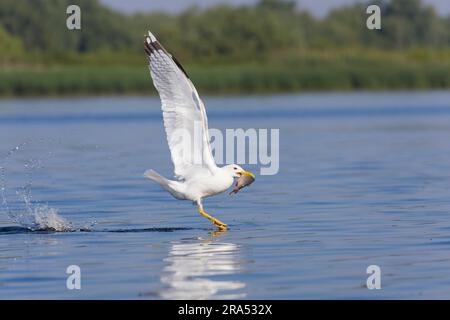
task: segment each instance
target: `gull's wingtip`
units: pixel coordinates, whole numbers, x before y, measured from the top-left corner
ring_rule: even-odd
[[[151,42],[156,42],[157,40],[156,38],[151,31],[148,31],[148,35],[150,39]]]

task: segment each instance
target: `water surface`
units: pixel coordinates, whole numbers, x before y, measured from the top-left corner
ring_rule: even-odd
[[[158,99],[125,97],[6,100],[0,101],[0,154],[1,182],[5,201],[0,210],[0,298],[62,299],[214,299],[399,298],[450,298],[450,92],[410,93],[304,94],[298,95],[206,98],[210,126],[216,128],[280,128],[280,172],[273,176],[258,176],[255,184],[232,197],[225,194],[205,200],[209,212],[230,225],[231,229],[223,234],[213,235],[211,226],[189,202],[175,201],[156,185],[142,177],[144,170],[153,168],[170,178],[172,167],[162,125]],[[366,289],[366,268],[374,263],[382,269],[382,290]],[[66,290],[66,268],[70,265],[81,266],[82,290]],[[66,233],[35,229],[41,225],[67,228]],[[258,166],[243,166],[258,173]]]

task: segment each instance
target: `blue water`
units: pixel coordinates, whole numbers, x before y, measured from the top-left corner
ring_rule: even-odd
[[[205,97],[211,128],[280,128],[280,172],[272,176],[258,176],[255,183],[232,197],[225,194],[205,200],[206,210],[230,225],[230,231],[213,235],[210,223],[198,214],[192,204],[175,200],[141,174],[150,167],[170,177],[172,168],[163,130],[158,98],[133,97],[1,100],[0,105],[0,182],[5,202],[0,207],[0,298],[63,299],[218,299],[272,299],[341,298],[408,299],[450,298],[450,92],[419,92],[415,93],[347,93],[236,97]],[[381,269],[381,290],[367,290],[366,267],[377,264]],[[68,290],[66,269],[70,264],[81,267],[81,290]],[[247,170],[259,172],[257,165],[243,165]]]

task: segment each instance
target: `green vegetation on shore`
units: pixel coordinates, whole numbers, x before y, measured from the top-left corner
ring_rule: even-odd
[[[49,1],[3,0],[0,6],[0,96],[99,94],[147,94],[154,93],[142,48],[143,35],[148,28],[154,31],[168,49],[182,61],[201,93],[260,93],[311,90],[398,89],[450,89],[450,17],[439,17],[432,8],[424,6],[420,0],[375,1],[382,7],[384,28],[380,31],[369,31],[365,26],[365,6],[360,4],[335,10],[322,20],[314,18],[307,12],[297,10],[293,2],[280,0],[262,0],[255,6],[217,6],[206,10],[190,9],[178,15],[168,15],[163,13],[141,14],[129,16],[112,11],[94,0],[55,0],[56,6],[48,5]],[[78,4],[82,9],[82,31],[68,31],[65,27],[65,9],[69,2]]]

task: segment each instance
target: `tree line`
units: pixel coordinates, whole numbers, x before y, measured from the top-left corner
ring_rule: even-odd
[[[368,4],[360,3],[335,9],[322,19],[317,18],[307,11],[298,9],[294,0],[261,0],[254,5],[232,6],[224,4],[202,9],[191,7],[178,14],[170,14],[162,12],[140,13],[128,15],[112,10],[96,0],[2,0],[0,4],[0,47],[3,57],[27,59],[30,53],[41,53],[41,57],[50,52],[55,59],[70,59],[71,55],[93,55],[100,53],[113,55],[117,53],[141,54],[143,37],[147,29],[151,29],[172,52],[177,52],[181,59],[198,63],[237,61],[249,61],[274,58],[283,54],[294,57],[299,51],[322,50],[333,48],[373,48],[383,50],[398,50],[416,48],[445,49],[450,47],[450,18],[439,15],[433,7],[425,5],[422,0],[376,0],[369,3],[380,5],[382,14],[382,30],[368,30],[365,25],[367,16],[365,10]],[[67,7],[71,4],[79,5],[82,12],[82,31],[68,31],[65,25]]]

